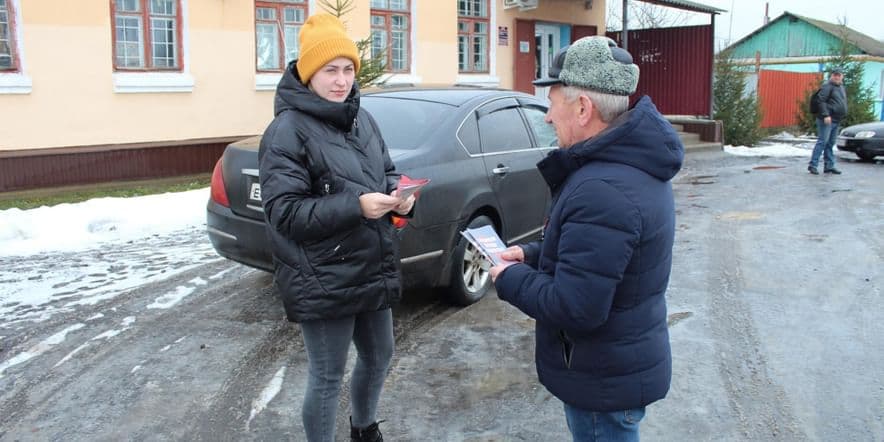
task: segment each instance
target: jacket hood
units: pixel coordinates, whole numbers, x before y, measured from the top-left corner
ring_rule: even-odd
[[[297,60],[292,60],[283,74],[277,87],[274,103],[274,117],[287,110],[295,110],[312,116],[328,123],[343,131],[350,131],[359,109],[360,97],[358,85],[354,82],[350,95],[341,103],[333,102],[320,97],[301,82],[296,65]]]
[[[661,181],[670,181],[681,168],[684,156],[684,147],[677,133],[671,125],[658,111],[648,96],[643,96],[632,108],[613,121],[609,127],[592,138],[580,142],[569,148],[552,151],[547,157],[538,163],[538,168],[552,189],[555,189],[572,173],[588,162],[599,161],[625,164],[641,170]]]

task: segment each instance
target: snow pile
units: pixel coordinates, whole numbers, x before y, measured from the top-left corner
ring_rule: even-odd
[[[205,207],[209,197],[209,187],[185,192],[161,194],[127,198],[98,198],[79,203],[23,210],[15,208],[0,211],[0,256],[22,256],[53,251],[71,251],[93,248],[104,242],[125,242],[149,236],[160,235],[183,229],[205,225],[206,211]]]

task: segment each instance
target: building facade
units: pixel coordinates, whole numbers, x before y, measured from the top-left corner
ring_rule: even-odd
[[[0,153],[63,148],[74,153],[77,149],[106,150],[220,142],[261,133],[272,117],[274,88],[286,63],[298,56],[298,30],[308,15],[323,11],[321,0],[119,0],[76,2],[65,0],[0,0],[0,149]],[[553,53],[576,37],[604,29],[605,0],[354,0],[352,9],[343,16],[350,36],[356,40],[370,37],[373,50],[386,50],[387,83],[438,84],[464,83],[511,88],[521,79],[521,89],[535,93],[529,81],[543,74]]]

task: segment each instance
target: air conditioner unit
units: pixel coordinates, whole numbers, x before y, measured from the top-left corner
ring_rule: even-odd
[[[518,7],[520,11],[524,11],[534,9],[538,7],[539,0],[504,0],[504,8],[509,9]]]

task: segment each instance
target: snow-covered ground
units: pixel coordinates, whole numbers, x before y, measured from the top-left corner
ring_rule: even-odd
[[[117,296],[122,292],[220,258],[214,252],[205,233],[205,210],[209,188],[190,191],[128,198],[100,198],[74,204],[64,204],[27,210],[9,209],[0,211],[0,321],[7,323],[45,319],[60,311],[66,311],[85,303],[94,303]],[[742,156],[790,157],[810,157],[813,139],[806,139],[804,143],[778,142],[757,147],[725,146],[726,153]]]
[[[11,209],[0,211],[0,321],[8,326],[23,321],[45,320],[60,312],[70,311],[83,304],[94,304],[150,282],[163,279],[210,261],[221,259],[213,250],[205,233],[205,208],[210,192],[206,189],[129,198],[100,198],[74,204],[64,204],[27,210]]]
[[[9,209],[0,211],[0,257],[29,257],[43,253],[64,252],[74,252],[98,249],[105,244],[119,244],[142,241],[146,238],[162,236],[173,232],[204,227],[209,189],[205,188],[184,192],[126,198],[100,198],[74,204],[64,204],[27,210]],[[730,154],[744,156],[795,157],[809,156],[812,143],[808,146],[779,143],[756,147],[734,146],[725,146],[725,151]]]
[[[109,242],[122,243],[205,225],[205,209],[209,196],[208,188],[184,192],[160,194],[128,198],[99,198],[73,204],[67,204],[24,210],[14,208],[0,211],[0,256],[28,256],[45,252],[68,252],[92,249]]]

